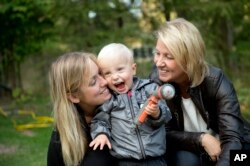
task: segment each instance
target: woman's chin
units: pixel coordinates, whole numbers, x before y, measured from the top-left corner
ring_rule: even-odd
[[[102,94],[102,96],[104,100],[105,101],[111,98],[111,94],[108,90],[106,91]]]
[[[165,76],[163,76],[159,75],[159,79],[163,82],[169,82],[170,79]]]

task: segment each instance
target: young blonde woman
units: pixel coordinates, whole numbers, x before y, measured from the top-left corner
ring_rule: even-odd
[[[227,77],[224,75],[222,70],[206,63],[205,58],[205,45],[198,29],[190,22],[181,18],[166,22],[156,33],[157,40],[155,49],[154,62],[156,67],[150,77],[160,84],[168,82],[175,86],[176,92],[176,96],[167,103],[172,113],[172,119],[167,128],[167,147],[169,150],[167,161],[172,165],[194,166],[199,165],[217,165],[225,166],[229,165],[230,150],[238,150],[242,149],[243,142],[249,142],[249,129],[245,128],[246,135],[243,136],[243,128],[244,124],[240,114],[240,107],[234,87]]]
[[[104,165],[110,166],[114,165],[113,160],[109,153],[108,149],[100,150],[94,150],[88,146],[91,140],[89,128],[89,125],[92,119],[95,114],[95,110],[98,105],[102,104],[111,97],[109,90],[107,88],[107,83],[99,73],[99,69],[94,55],[89,53],[79,52],[73,52],[61,56],[53,63],[49,74],[50,84],[50,90],[53,104],[54,122],[54,130],[51,137],[50,143],[48,148],[47,161],[47,166],[75,166],[79,165],[90,166],[106,166]]]

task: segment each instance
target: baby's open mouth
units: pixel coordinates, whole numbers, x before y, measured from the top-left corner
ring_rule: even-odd
[[[119,83],[114,85],[119,92],[123,92],[125,89],[125,83],[123,82]]]
[[[122,82],[121,83],[115,84],[115,87],[118,89],[122,88],[126,85]]]

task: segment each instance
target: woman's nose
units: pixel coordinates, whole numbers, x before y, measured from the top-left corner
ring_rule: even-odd
[[[159,57],[155,57],[154,61],[156,66],[162,66],[163,64],[163,60],[162,56],[157,56]]]

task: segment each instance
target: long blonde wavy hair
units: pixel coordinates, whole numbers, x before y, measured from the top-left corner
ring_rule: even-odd
[[[91,69],[90,62],[93,61],[96,63],[96,58],[93,54],[89,53],[77,52],[72,52],[61,56],[51,65],[51,69],[49,73],[50,89],[51,97],[53,105],[54,125],[58,131],[60,135],[61,144],[62,150],[62,154],[64,161],[65,165],[70,166],[74,165],[78,165],[83,158],[86,152],[88,144],[87,142],[87,138],[80,120],[79,114],[75,105],[75,104],[68,100],[67,96],[69,93],[73,93],[77,91],[83,82],[88,76],[89,72]]]
[[[162,41],[167,47],[175,59],[177,63],[188,76],[192,87],[199,85],[203,80],[205,76],[208,71],[208,66],[205,60],[205,45],[202,37],[198,29],[190,22],[182,18],[178,18],[172,21],[168,21],[161,27],[156,32],[156,37]]]

